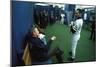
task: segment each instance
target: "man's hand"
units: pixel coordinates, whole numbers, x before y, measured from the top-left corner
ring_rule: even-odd
[[[52,40],[56,40],[56,36],[52,36],[51,39]]]

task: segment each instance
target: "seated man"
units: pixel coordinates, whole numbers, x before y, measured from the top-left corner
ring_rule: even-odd
[[[31,38],[30,36],[28,41],[29,43],[29,48],[31,56],[32,61],[31,59],[32,63],[33,64],[49,64],[53,63],[50,61],[50,57],[53,55],[58,55],[59,53],[59,49],[58,48],[53,51],[54,52],[49,52],[51,43],[53,42],[51,41],[53,41],[57,38],[55,36],[51,37],[50,41],[47,43],[46,42],[45,37],[44,39],[45,35],[41,33],[40,33],[37,27],[35,26],[34,25],[31,31]],[[57,50],[58,50],[58,51],[57,52]],[[61,59],[61,58],[60,57],[60,59]]]

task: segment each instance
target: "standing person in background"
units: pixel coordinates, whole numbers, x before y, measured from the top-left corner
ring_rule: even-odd
[[[48,12],[45,10],[44,10],[40,12],[40,28],[41,28],[45,29],[48,24]]]
[[[87,13],[85,11],[84,16],[84,23],[88,24],[87,23]]]
[[[54,24],[54,11],[51,11],[50,16],[50,25]]]
[[[74,61],[75,59],[76,50],[77,44],[80,38],[80,35],[83,23],[83,20],[81,16],[82,10],[81,9],[77,9],[75,13],[75,21],[71,22],[70,27],[72,35],[71,42],[71,51],[69,53],[71,57],[69,59],[70,61]]]
[[[61,23],[59,24],[64,24],[64,18],[65,16],[62,12],[61,15]]]
[[[95,36],[96,32],[96,23],[95,16],[92,17],[91,26],[91,31],[90,40],[94,40],[95,41],[96,37],[95,39],[96,34]]]
[[[49,16],[48,15],[48,11],[44,10],[43,13],[44,11],[44,16],[45,28],[47,27],[48,23]]]

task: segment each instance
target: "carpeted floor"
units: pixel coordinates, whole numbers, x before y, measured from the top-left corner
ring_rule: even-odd
[[[50,39],[51,35],[52,37],[53,35],[57,37],[57,39],[52,43],[51,50],[54,48],[58,46],[58,47],[64,52],[62,56],[63,58],[63,62],[69,62],[67,59],[69,56],[68,52],[70,51],[70,47],[71,33],[68,26],[63,24],[55,23],[57,24],[52,25],[48,25],[46,29],[45,28],[46,38],[47,40]],[[90,31],[83,29],[82,28],[81,37],[78,43],[76,53],[76,60],[74,61],[79,62],[94,61],[96,60],[96,43],[94,41],[90,40],[89,41]],[[55,64],[56,62],[57,64],[57,59],[56,61],[55,57],[52,57],[52,58]]]

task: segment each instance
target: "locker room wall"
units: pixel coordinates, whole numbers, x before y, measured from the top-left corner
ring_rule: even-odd
[[[22,49],[21,49],[23,42],[24,37],[30,28],[33,23],[34,23],[33,12],[34,14],[33,9],[33,4],[28,2],[23,2],[19,1],[21,2],[17,1],[12,1],[12,65],[20,65],[21,61],[20,63],[20,57],[21,59],[20,54],[22,53]]]

